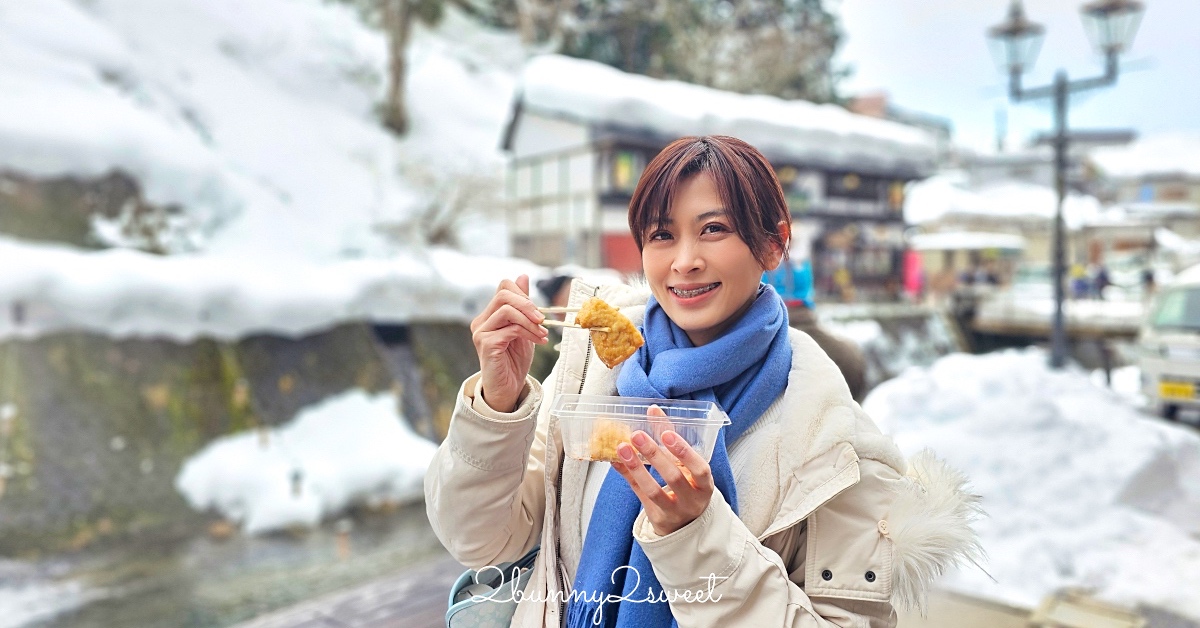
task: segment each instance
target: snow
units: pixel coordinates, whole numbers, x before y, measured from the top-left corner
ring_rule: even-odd
[[[398,399],[394,393],[371,395],[356,389],[325,400],[298,413],[291,423],[276,429],[230,435],[213,442],[185,462],[175,482],[178,489],[196,510],[215,510],[232,521],[240,523],[247,533],[259,533],[296,526],[311,526],[353,504],[376,504],[419,499],[422,494],[422,479],[437,446],[415,434],[398,412]]]
[[[975,324],[982,327],[1005,326],[1048,328],[1053,314],[1055,305],[1050,284],[1018,285],[990,294],[979,303],[975,318]],[[1068,328],[1079,327],[1091,331],[1102,330],[1124,332],[1136,330],[1141,324],[1146,305],[1143,301],[1124,291],[1105,290],[1106,300],[1080,299],[1065,299],[1063,307],[1064,322]]]
[[[961,171],[948,171],[908,185],[903,209],[906,221],[914,225],[938,221],[946,217],[969,217],[976,216],[1003,219],[1053,219],[1057,208],[1057,193],[1052,188],[1021,181],[1001,181],[973,187],[968,184],[966,174]],[[1064,220],[1068,228],[1076,229],[1101,215],[1101,205],[1094,197],[1070,193],[1064,203]]]
[[[128,250],[84,251],[67,246],[0,239],[0,338],[78,328],[119,336],[164,336],[184,340],[205,334],[228,339],[255,332],[302,333],[348,320],[469,320],[502,278],[530,272],[535,280],[546,271],[524,261],[497,258],[509,253],[497,210],[503,161],[498,146],[525,53],[515,35],[479,28],[451,7],[438,29],[415,27],[409,57],[408,103],[412,120],[410,135],[400,140],[384,129],[373,111],[383,99],[387,62],[385,37],[345,5],[314,0],[264,0],[249,5],[235,0],[19,0],[0,11],[0,168],[38,177],[97,177],[118,168],[136,178],[149,202],[178,208],[166,257]],[[455,226],[467,255],[426,247],[414,221],[430,208],[446,202],[464,205],[464,217]],[[120,233],[121,218],[93,220],[96,238],[117,247],[136,245]],[[8,313],[19,302],[27,321],[18,327]]]
[[[927,368],[914,367],[873,390],[863,407],[908,455],[928,446],[968,475],[989,516],[976,525],[990,558],[985,568],[997,582],[971,567],[951,573],[942,582],[948,588],[1034,608],[1043,597],[1063,587],[1082,587],[1118,604],[1159,606],[1200,620],[1200,599],[1193,592],[1200,573],[1200,438],[1196,431],[1143,416],[1120,394],[1094,385],[1089,374],[1074,368],[1050,371],[1044,350],[1007,351],[979,356],[956,354],[943,358]]]
[[[1154,229],[1154,240],[1156,245],[1163,250],[1184,256],[1195,256],[1200,255],[1200,242],[1187,239],[1173,231],[1164,227],[1159,227]]]
[[[943,318],[925,309],[911,306],[898,306],[893,309],[881,304],[866,306],[855,304],[822,304],[818,309],[819,324],[824,331],[853,343],[862,350],[867,390],[915,365],[928,365],[943,355],[959,350],[958,344]],[[887,322],[886,328],[880,321]]]
[[[1177,132],[1173,133],[1162,133],[1145,137],[1125,146],[1103,147],[1093,149],[1089,159],[1107,176],[1117,178],[1139,178],[1151,176],[1200,176],[1200,133]]]
[[[531,59],[521,76],[521,91],[524,104],[532,111],[573,118],[584,123],[646,129],[665,135],[724,134],[742,138],[767,154],[790,157],[797,160],[853,168],[870,165],[886,168],[904,167],[925,172],[930,169],[937,152],[933,137],[924,131],[907,125],[851,113],[840,107],[759,95],[743,95],[692,84],[625,73],[597,62],[556,55],[542,55]]]
[[[387,242],[375,226],[406,221],[432,201],[431,192],[454,175],[498,176],[502,162],[497,147],[514,85],[514,61],[490,53],[487,33],[463,40],[482,44],[473,54],[461,40],[452,48],[442,33],[417,30],[413,44],[409,93],[413,133],[400,142],[379,124],[373,110],[382,99],[387,60],[384,34],[363,24],[348,6],[316,0],[264,0],[249,6],[235,0],[173,0],[167,8],[158,0],[98,0],[81,5],[61,0],[12,2],[0,16],[0,81],[0,166],[36,176],[97,176],[121,168],[140,182],[150,202],[183,206],[195,233],[188,247],[234,254],[324,258],[387,252]],[[461,17],[452,11],[448,28],[461,30]]]
[[[1132,407],[1144,410],[1148,408],[1148,402],[1141,388],[1141,369],[1136,365],[1128,365],[1112,369],[1110,374],[1111,378],[1111,386],[1107,380],[1104,370],[1100,369],[1093,370],[1090,377],[1093,384],[1099,387],[1107,387],[1120,396]]]
[[[60,582],[48,582],[26,583],[11,585],[0,582],[0,609],[5,610],[0,616],[0,628],[18,628],[51,619],[55,616],[85,604],[98,596],[87,592],[81,583],[74,581]]]
[[[50,561],[39,563],[0,559],[0,628],[15,628],[49,620],[56,616],[101,598],[108,594],[106,590],[85,587],[81,581],[66,576],[65,563]]]
[[[361,320],[404,322],[412,320],[469,321],[482,308],[501,279],[526,273],[535,280],[546,271],[523,259],[470,256],[448,249],[434,249],[377,259],[349,259],[322,263],[308,260],[257,265],[224,255],[178,255],[162,257],[125,249],[86,252],[65,246],[26,243],[0,236],[0,301],[26,304],[23,322],[14,321],[6,307],[0,317],[0,338],[16,335],[30,337],[67,329],[84,329],[116,337],[147,336],[189,341],[200,336],[229,339],[266,331],[301,336],[339,322]]]
[[[920,251],[935,250],[965,250],[990,249],[1023,250],[1025,246],[1025,240],[1022,236],[1013,234],[978,232],[940,232],[919,234],[913,236],[908,240],[912,249]]]

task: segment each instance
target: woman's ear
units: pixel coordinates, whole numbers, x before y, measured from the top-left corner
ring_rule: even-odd
[[[782,237],[783,243],[783,248],[774,242],[770,246],[770,252],[768,258],[768,262],[764,267],[764,271],[773,271],[781,265],[784,259],[785,253],[790,245],[790,223],[786,221],[780,221],[777,225],[777,230]]]

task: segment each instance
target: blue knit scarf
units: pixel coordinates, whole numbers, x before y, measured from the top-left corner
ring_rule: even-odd
[[[720,431],[710,463],[715,485],[737,513],[736,489],[726,447],[744,433],[785,389],[791,365],[787,310],[772,286],[762,284],[751,307],[722,337],[700,347],[693,346],[683,330],[673,323],[653,297],[649,299],[642,331],[647,343],[626,363],[618,374],[617,387],[620,396],[707,400],[717,402],[732,421]],[[646,599],[659,599],[662,589],[645,553],[632,537],[633,524],[642,506],[626,481],[614,470],[609,470],[595,503],[567,611],[569,628],[586,628],[591,626],[648,628],[676,626],[667,602],[647,603]],[[703,590],[702,574],[696,574],[696,590]],[[662,484],[659,473],[651,469],[652,475]]]

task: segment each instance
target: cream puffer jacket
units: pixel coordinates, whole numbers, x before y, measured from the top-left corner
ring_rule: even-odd
[[[979,511],[978,498],[965,492],[965,478],[925,452],[908,462],[854,401],[836,366],[805,333],[791,329],[793,361],[788,388],[764,415],[778,414],[769,443],[752,451],[751,472],[738,482],[739,514],[735,514],[718,491],[698,520],[667,536],[657,536],[642,512],[632,528],[665,590],[697,592],[695,601],[672,600],[671,608],[680,628],[708,626],[895,627],[895,606],[918,606],[930,582],[952,563],[979,561],[982,552],[970,524]],[[512,626],[562,626],[563,599],[580,561],[582,498],[588,463],[564,457],[561,436],[549,409],[558,393],[615,394],[616,376],[594,355],[587,331],[567,329],[558,362],[543,386],[529,377],[519,406],[513,413],[495,413],[481,399],[478,373],[462,385],[447,437],[438,450],[425,478],[426,513],[439,538],[455,559],[474,569],[515,559],[540,543],[541,549]],[[575,280],[569,302],[576,306],[595,294],[640,323],[649,291],[627,286],[591,286]]]

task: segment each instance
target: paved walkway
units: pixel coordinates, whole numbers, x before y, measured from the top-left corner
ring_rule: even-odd
[[[443,625],[448,593],[452,584],[464,568],[447,555],[432,561],[413,566],[402,574],[381,579],[353,589],[333,594],[239,624],[233,628],[436,628]]]
[[[437,628],[443,625],[447,594],[452,583],[463,570],[462,566],[447,556],[443,556],[414,566],[401,574],[378,580],[356,588],[326,596],[237,625],[232,628]],[[898,628],[1029,628],[1031,610],[1006,605],[954,593],[935,591],[929,598],[926,616],[916,613],[900,613]],[[1200,624],[1160,610],[1141,608],[1138,614],[1147,619],[1149,628],[1200,628]]]

